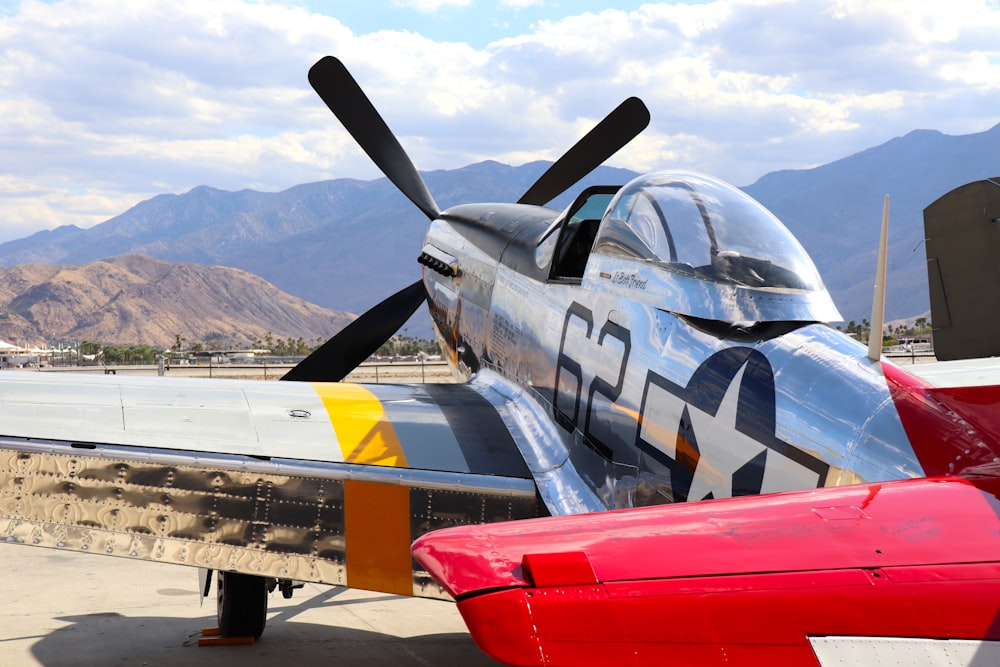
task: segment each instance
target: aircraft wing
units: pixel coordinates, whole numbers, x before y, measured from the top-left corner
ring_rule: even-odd
[[[432,597],[447,597],[412,561],[410,546],[414,537],[436,528],[472,522],[508,520],[548,514],[518,443],[524,440],[515,420],[504,419],[515,401],[486,397],[468,385],[357,385],[336,383],[256,382],[5,371],[0,374],[0,541]]]
[[[994,358],[969,359],[911,364],[905,367],[908,372],[923,379],[933,386],[945,388],[993,386],[1000,385],[1000,358]]]
[[[1000,658],[1000,479],[921,478],[908,480],[499,524],[453,528],[426,535],[413,544],[414,556],[454,597],[476,643],[491,656],[510,665],[791,665],[892,664],[996,664]]]

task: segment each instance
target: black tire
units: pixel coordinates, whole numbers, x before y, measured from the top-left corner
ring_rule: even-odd
[[[259,638],[263,633],[266,621],[268,582],[267,578],[233,572],[225,572],[219,571],[217,579],[217,617],[219,630],[224,637],[247,637]]]

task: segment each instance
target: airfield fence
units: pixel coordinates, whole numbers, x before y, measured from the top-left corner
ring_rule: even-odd
[[[238,379],[278,380],[296,364],[290,363],[257,363],[235,364],[230,363],[176,364],[162,370],[155,364],[130,364],[65,366],[21,369],[25,371],[49,372],[54,371],[155,376],[161,374],[170,376]],[[442,361],[385,362],[363,363],[348,375],[346,381],[365,383],[445,383],[454,381],[447,363]]]
[[[925,363],[937,361],[933,351],[924,351],[918,352],[912,351],[908,352],[900,351],[893,351],[891,352],[883,352],[883,356],[897,364],[901,365]]]

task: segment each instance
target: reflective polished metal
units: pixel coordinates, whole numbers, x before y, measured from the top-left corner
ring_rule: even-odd
[[[461,385],[427,388],[381,385],[367,389],[345,384],[317,391],[306,384],[281,393],[286,385],[212,380],[168,382],[111,376],[65,377],[52,384],[37,374],[7,373],[0,379],[5,431],[43,431],[63,439],[0,437],[0,541],[95,553],[303,581],[360,587],[426,597],[447,597],[423,571],[415,569],[408,548],[414,538],[429,531],[468,522],[490,522],[544,514],[530,476],[491,406]],[[320,393],[340,417],[340,431],[334,430]],[[353,419],[363,424],[355,442],[345,424]],[[194,422],[203,439],[176,432]],[[130,420],[130,406],[140,406],[143,419]],[[57,388],[48,397],[36,392],[46,386]],[[250,425],[246,431],[231,428],[237,421]],[[142,441],[158,442],[159,447],[141,446]],[[280,457],[310,454],[314,459]]]
[[[463,206],[446,212],[431,227],[426,244],[446,256],[460,258],[455,276],[425,271],[436,325],[458,368],[486,396],[485,387],[507,398],[493,403],[513,414],[531,414],[532,428],[521,427],[516,441],[552,514],[732,496],[923,475],[923,471],[903,428],[879,364],[866,359],[862,346],[821,322],[839,316],[809,257],[776,218],[742,192],[712,178],[684,172],[658,172],[618,188],[596,188],[578,198],[566,211],[538,219],[522,214],[499,261],[487,260],[484,224],[497,214],[492,208]]]

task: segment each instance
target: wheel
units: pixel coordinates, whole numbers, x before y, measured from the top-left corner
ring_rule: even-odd
[[[266,621],[268,586],[268,578],[232,572],[219,571],[217,579],[217,617],[219,630],[224,637],[249,637],[259,638],[263,632]]]

